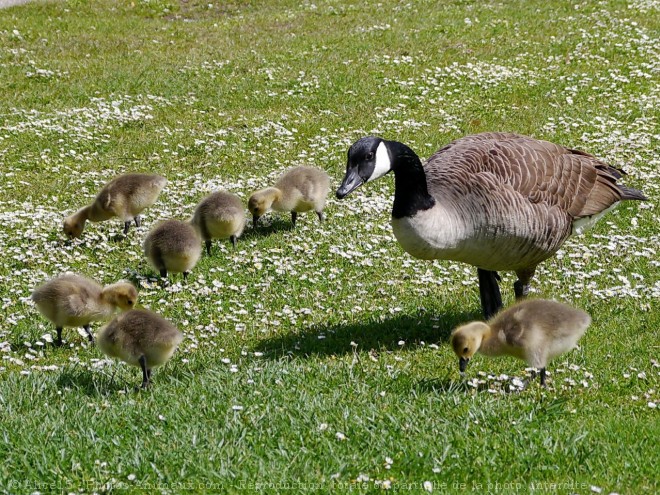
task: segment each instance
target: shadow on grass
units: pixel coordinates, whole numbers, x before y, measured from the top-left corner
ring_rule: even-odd
[[[103,370],[88,370],[83,368],[73,367],[75,368],[66,369],[61,373],[57,381],[58,388],[69,388],[91,397],[95,397],[112,395],[121,390],[125,390],[127,393],[135,390],[134,385],[128,383],[116,376],[114,369],[111,374]]]
[[[249,226],[247,226],[243,234],[238,241],[240,243],[242,238],[244,240],[258,239],[283,231],[292,231],[296,229],[291,222],[290,218],[281,217],[271,217],[270,222],[265,224],[263,219],[259,221],[256,228],[253,225],[251,220],[248,220]]]
[[[372,350],[398,350],[402,348],[400,341],[407,345],[423,341],[428,344],[448,341],[452,329],[461,323],[479,318],[478,313],[468,312],[447,313],[440,315],[420,310],[418,314],[397,316],[381,321],[370,321],[358,323],[333,325],[318,325],[305,329],[298,333],[278,336],[260,342],[253,350],[263,352],[266,357],[277,359],[284,356],[298,357],[341,355],[356,351]]]

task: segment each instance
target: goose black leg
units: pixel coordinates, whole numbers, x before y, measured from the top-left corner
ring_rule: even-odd
[[[528,295],[531,287],[531,280],[534,275],[536,267],[533,267],[517,271],[516,272],[517,277],[518,275],[518,280],[514,284],[514,291],[516,299],[517,300],[524,298]]]
[[[55,341],[55,345],[57,346],[61,346],[63,345],[62,338],[62,327],[56,327],[57,336],[57,340]]]
[[[90,342],[92,343],[96,342],[95,341],[90,329],[90,325],[88,324],[89,325],[84,325],[83,327],[87,334]]]
[[[233,248],[236,248],[237,244],[237,239],[236,235],[232,235],[231,237],[230,235],[230,240],[233,246]]]
[[[316,211],[316,213],[318,217],[320,222],[323,223],[324,221],[324,216],[322,211]]]
[[[146,359],[144,355],[141,355],[138,361],[139,361],[143,374],[143,380],[141,386],[143,389],[148,387],[150,383],[150,369],[147,369]]]
[[[210,240],[206,240],[205,243],[207,253],[210,257],[211,253],[212,241]]]
[[[135,224],[138,229],[141,225],[141,219],[140,215],[137,215],[134,219]]]
[[[496,271],[490,271],[478,268],[478,275],[480,295],[483,312],[485,319],[489,319],[497,313],[502,307],[502,300],[498,282],[500,278]]]
[[[297,212],[293,211],[291,213],[292,223],[295,228],[297,217]]]
[[[129,231],[131,224],[131,222],[129,221],[125,222],[124,223],[124,227],[123,234],[126,235]]]

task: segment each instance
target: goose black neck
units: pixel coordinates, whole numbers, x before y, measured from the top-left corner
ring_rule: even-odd
[[[435,205],[435,201],[428,191],[425,171],[419,158],[412,149],[401,143],[391,141],[387,143],[392,165],[392,169],[395,176],[395,195],[392,216],[396,218],[410,217],[415,215],[418,211],[430,209]]]

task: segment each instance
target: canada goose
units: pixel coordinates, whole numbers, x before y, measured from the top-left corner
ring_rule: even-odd
[[[465,370],[470,359],[477,351],[488,356],[508,355],[525,360],[530,366],[540,370],[540,380],[542,387],[546,380],[546,365],[553,358],[575,347],[591,322],[591,317],[586,312],[558,302],[547,300],[524,300],[503,311],[486,323],[475,321],[459,327],[452,332],[451,343],[454,351],[459,358],[459,368],[461,372]]]
[[[163,365],[170,359],[179,344],[183,339],[183,334],[169,321],[150,311],[142,309],[135,309],[119,315],[100,330],[97,336],[98,346],[105,354],[111,357],[118,358],[130,365],[141,367],[143,374],[142,388],[146,388],[150,384],[151,372],[153,368]]]
[[[186,222],[175,220],[168,220],[160,223],[151,230],[144,241],[144,252],[151,263],[160,273],[161,277],[167,277],[168,272],[183,273],[184,279],[187,279],[188,272],[195,266],[201,255],[201,239],[193,226]]]
[[[41,314],[56,325],[57,337],[56,345],[62,345],[62,327],[83,327],[87,333],[90,341],[94,341],[90,328],[90,322],[107,319],[112,315],[117,308],[124,310],[131,309],[137,301],[137,291],[134,286],[126,282],[120,282],[103,287],[94,281],[76,274],[65,274],[49,281],[34,290],[31,296]]]
[[[445,259],[464,262],[477,267],[482,308],[487,320],[502,307],[497,270],[513,270],[518,278],[514,285],[516,299],[526,296],[537,265],[554,254],[571,234],[582,233],[622,200],[646,200],[640,191],[615,183],[624,172],[602,162],[589,154],[525,136],[508,133],[482,133],[461,138],[440,149],[423,166],[417,155],[406,145],[376,137],[364,137],[349,148],[345,178],[335,195],[341,199],[364,183],[375,180],[393,170],[395,177],[395,195],[392,213],[393,232],[404,250],[415,257],[423,259]]]
[[[63,227],[64,233],[70,238],[79,238],[83,232],[86,221],[99,222],[118,217],[124,221],[124,234],[128,233],[132,220],[139,228],[141,221],[140,213],[155,202],[159,194],[168,181],[162,176],[151,174],[139,174],[126,174],[116,177],[103,187],[96,197],[92,204],[84,207],[65,219]]]
[[[300,166],[287,170],[278,180],[274,186],[253,193],[248,202],[248,209],[252,214],[254,227],[256,227],[259,218],[270,209],[285,212],[290,211],[294,228],[298,213],[314,210],[322,223],[324,219],[323,211],[330,185],[329,175],[318,168]]]
[[[221,238],[219,239],[229,238],[236,248],[237,239],[243,232],[246,220],[244,207],[240,197],[225,191],[220,191],[211,194],[203,199],[197,206],[193,216],[191,222],[198,230],[205,242],[207,253],[211,254],[212,239]]]

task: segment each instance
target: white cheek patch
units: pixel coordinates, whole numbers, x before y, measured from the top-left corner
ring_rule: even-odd
[[[381,141],[376,151],[375,164],[374,170],[372,174],[368,179],[367,182],[372,181],[379,178],[383,176],[391,170],[391,161],[386,147],[385,142]]]

